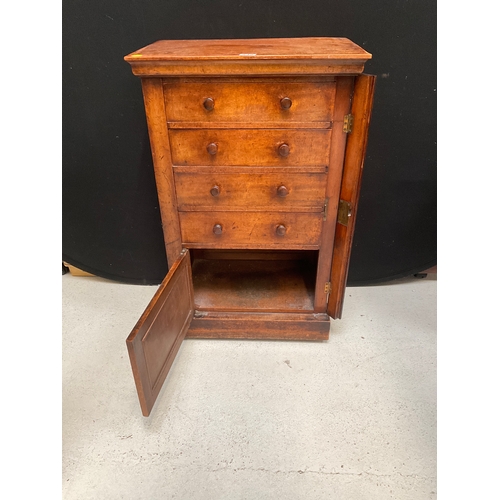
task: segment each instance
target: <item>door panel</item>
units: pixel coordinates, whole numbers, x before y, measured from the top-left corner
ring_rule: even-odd
[[[144,417],[149,415],[176,355],[189,327],[194,311],[194,299],[190,258],[188,250],[183,250],[173,265],[126,341],[141,407]]]
[[[336,226],[330,281],[332,288],[328,301],[327,312],[334,319],[340,318],[342,310],[354,229],[366,148],[373,101],[374,90],[376,77],[363,74],[355,78],[355,85],[351,108],[353,119],[352,130],[347,139],[341,188],[340,199],[348,203],[343,205],[348,208],[349,216],[341,223],[337,221]]]

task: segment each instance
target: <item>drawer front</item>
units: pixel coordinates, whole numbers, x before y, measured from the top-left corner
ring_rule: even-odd
[[[222,83],[212,82],[203,83],[197,82],[169,82],[164,84],[164,95],[167,119],[170,122],[207,122],[211,123],[264,122],[331,122],[335,90],[335,82],[270,82],[266,83],[254,82],[226,82]]]
[[[182,239],[182,243],[189,247],[220,248],[311,248],[319,248],[322,223],[322,213],[299,213],[235,212],[179,212]]]
[[[326,173],[268,173],[260,174],[238,173],[208,173],[204,174],[180,172],[175,170],[175,181],[178,209],[182,211],[199,210],[243,210],[261,207],[274,211],[319,211],[323,209],[325,199],[326,181]]]
[[[235,166],[284,166],[329,165],[330,130],[246,129],[192,129],[186,130],[170,129],[169,133],[172,161],[174,165],[204,166],[208,165]]]

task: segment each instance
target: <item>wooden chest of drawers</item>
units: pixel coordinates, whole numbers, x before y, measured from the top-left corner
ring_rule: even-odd
[[[362,74],[365,62],[372,56],[345,38],[303,38],[293,39],[209,40],[158,41],[125,57],[135,75],[141,78],[164,233],[169,272],[126,341],[143,414],[148,416],[184,337],[217,338],[328,340],[331,318],[340,318],[344,294],[371,109],[375,78]]]

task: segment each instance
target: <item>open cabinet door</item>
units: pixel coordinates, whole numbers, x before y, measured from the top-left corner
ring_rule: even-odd
[[[328,301],[327,312],[334,320],[341,317],[350,256],[362,175],[368,135],[368,131],[371,115],[376,76],[362,74],[355,78],[354,92],[351,105],[352,125],[347,140],[336,228],[332,261],[331,276],[331,290]]]
[[[191,266],[189,251],[185,248],[173,264],[165,278],[126,341],[143,416],[149,415],[176,355],[190,325],[194,312],[194,299]]]

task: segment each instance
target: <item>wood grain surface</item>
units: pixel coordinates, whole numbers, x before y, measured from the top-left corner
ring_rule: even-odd
[[[354,82],[353,78],[344,76],[337,79],[336,99],[331,134],[331,143],[326,191],[327,206],[326,217],[321,239],[321,247],[318,262],[318,268],[315,299],[315,310],[323,312],[326,310],[328,296],[324,292],[325,283],[330,281],[330,274],[332,263],[332,255],[336,223],[340,186],[342,181],[345,146],[348,134],[343,129],[344,118],[351,110],[351,98]]]
[[[314,249],[319,247],[322,224],[322,213],[304,213],[254,212],[250,211],[242,212],[179,212],[183,246],[197,248],[281,248]],[[286,230],[284,236],[277,235],[276,230],[279,225],[285,226]],[[221,234],[214,234],[213,229],[216,224],[222,226]]]
[[[259,129],[191,129],[187,130],[171,129],[169,133],[173,165],[210,166],[289,166],[328,165],[330,148],[330,130]],[[279,150],[282,145],[288,145],[290,150],[287,156],[281,156]],[[207,148],[212,144],[216,144],[216,152],[211,155]]]
[[[195,259],[192,267],[193,271],[194,301],[196,310],[274,312],[313,311],[314,301],[315,263],[307,260],[269,260]]]
[[[174,171],[175,182],[178,206],[179,211],[230,211],[234,210],[245,211],[250,207],[254,210],[260,209],[270,211],[304,211],[319,212],[323,210],[326,185],[326,173],[189,173]]]
[[[297,83],[291,79],[287,82],[263,81],[222,83],[214,80],[202,83],[196,82],[164,81],[164,93],[166,113],[170,126],[172,122],[200,122],[204,126],[208,123],[233,123],[243,122],[252,123],[254,127],[269,127],[278,122],[331,122],[335,83],[327,81],[323,82],[314,81]],[[206,99],[212,99],[213,108],[208,110],[203,106]],[[281,100],[290,99],[290,103],[286,102]]]
[[[265,75],[338,74],[356,74],[362,72],[366,61],[370,59],[372,55],[346,38],[316,37],[295,38],[234,39],[192,40],[161,40],[140,49],[126,56],[125,60],[131,65],[133,73],[138,76],[187,75]]]
[[[185,338],[232,339],[288,340],[307,341],[329,340],[330,318],[326,313],[321,314],[311,313],[265,313],[235,312],[197,311]]]
[[[194,297],[190,258],[188,250],[183,250],[181,256],[174,262],[165,278],[126,341],[141,407],[144,417],[149,415],[189,326],[194,312]]]
[[[359,46],[346,38],[338,37],[299,37],[295,38],[268,38],[236,39],[180,40],[161,40],[136,51],[125,57],[125,61],[132,62],[136,61],[179,60],[208,61],[213,62],[220,59],[258,61],[283,59],[284,60],[295,60],[302,59],[304,64],[312,60],[324,59],[335,60],[339,59],[365,61],[371,58],[371,55]]]
[[[331,274],[332,292],[329,297],[327,311],[332,318],[336,319],[341,317],[346,285],[358,203],[359,199],[364,160],[366,152],[375,86],[376,77],[369,75],[356,76],[352,106],[353,121],[352,132],[348,137],[344,163],[344,170],[340,192],[340,199],[350,202],[352,209],[347,226],[337,223],[333,254]]]
[[[163,103],[163,88],[160,80],[156,79],[142,78],[142,88],[154,169],[164,237],[168,265],[171,266],[178,257],[182,248],[181,246],[179,220],[177,214],[177,205],[171,159],[170,147],[166,123],[165,109]]]

